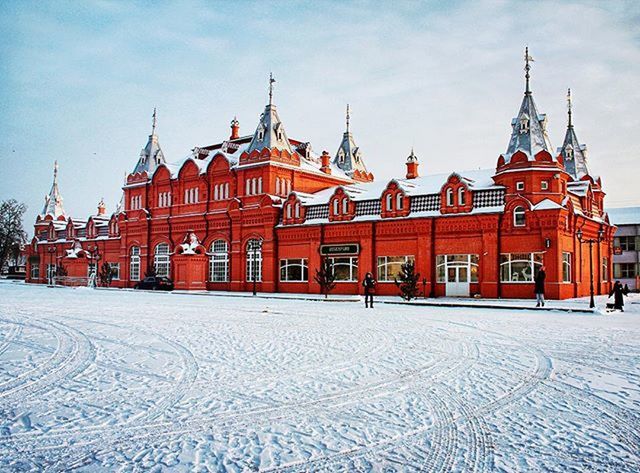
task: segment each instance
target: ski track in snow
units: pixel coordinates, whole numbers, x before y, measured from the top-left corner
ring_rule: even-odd
[[[588,316],[522,311],[424,307],[380,306],[373,312],[354,304],[209,297],[39,287],[0,283],[0,471],[427,471],[431,472],[550,471],[640,471],[640,305],[623,315]]]

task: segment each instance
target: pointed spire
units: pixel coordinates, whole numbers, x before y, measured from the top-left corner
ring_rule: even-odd
[[[58,165],[57,160],[54,163],[53,181],[51,189],[49,193],[45,198],[45,204],[41,213],[43,216],[50,215],[57,219],[58,217],[66,215],[63,206],[63,200],[59,191],[57,178],[58,174]]]
[[[333,163],[345,172],[350,175],[357,170],[366,174],[367,170],[363,160],[360,148],[356,144],[350,130],[350,106],[347,104],[346,123],[346,131],[344,132],[342,141],[334,159]]]
[[[158,166],[166,162],[162,151],[159,144],[158,137],[156,134],[157,122],[157,111],[155,107],[152,117],[152,131],[149,136],[147,144],[142,150],[138,161],[134,169],[133,173],[139,173],[146,172],[150,177]]]
[[[272,105],[273,95],[273,84],[276,82],[274,78],[272,73],[270,73],[269,84],[269,105]]]
[[[568,123],[566,132],[562,147],[557,150],[562,156],[564,163],[565,169],[574,179],[579,180],[585,175],[589,175],[587,163],[587,146],[579,143],[573,124],[572,117],[572,105],[571,90],[568,89],[567,99],[568,115]]]
[[[568,121],[568,127],[573,127],[572,120],[572,109],[571,94],[571,90],[572,89],[568,88],[567,97]]]
[[[350,131],[350,109],[349,104],[347,104],[346,109],[346,132],[349,133]]]
[[[530,62],[534,62],[534,58],[529,55],[528,45],[525,49],[525,76],[526,82],[525,95],[531,95],[530,84],[530,68],[531,70]]]

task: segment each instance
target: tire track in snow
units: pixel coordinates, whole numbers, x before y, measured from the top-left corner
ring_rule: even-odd
[[[7,335],[3,337],[0,341],[0,356],[8,349],[15,340],[19,338],[22,332],[22,326],[16,322],[5,319],[0,319],[10,324],[11,326]]]

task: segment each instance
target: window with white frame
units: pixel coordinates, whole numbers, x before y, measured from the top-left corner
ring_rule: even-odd
[[[287,204],[286,207],[286,215],[288,219],[292,218],[292,208],[290,204]]]
[[[525,185],[524,181],[517,181],[516,184],[516,190],[519,191],[523,191],[525,187]]]
[[[570,252],[562,252],[562,268],[563,282],[567,283],[572,281],[571,280],[572,255]]]
[[[342,212],[343,214],[347,214],[348,212],[348,200],[345,196],[342,200]]]
[[[257,179],[255,178],[253,178],[251,182],[251,191],[252,195],[256,195],[257,193]]]
[[[462,206],[466,204],[466,200],[465,189],[464,187],[460,187],[458,190],[458,205]]]
[[[333,200],[333,211],[334,215],[338,215],[339,213],[339,201],[337,198]]]
[[[446,205],[448,206],[452,206],[454,205],[453,200],[453,189],[449,188],[448,188],[446,192]]]
[[[541,190],[545,191],[548,190],[549,186],[549,185],[548,181],[544,180],[542,181],[541,182]]]
[[[535,276],[542,265],[543,261],[543,253],[514,253],[512,254],[500,254],[500,267],[501,281],[505,282],[526,283],[533,282]]]
[[[308,260],[303,258],[304,259],[284,259],[280,260],[280,281],[285,282],[308,282]]]
[[[112,278],[112,280],[120,280],[120,264],[118,263],[108,263],[110,270]]]
[[[230,191],[230,185],[228,182],[224,184],[224,199],[229,199]]]
[[[329,259],[331,262],[337,282],[353,282],[358,280],[358,257],[330,257]]]
[[[414,262],[414,256],[379,256],[377,260],[377,278],[379,282],[394,282],[397,277],[402,273],[402,265],[408,262]]]
[[[136,210],[142,208],[142,196],[132,196],[130,200],[130,209],[132,210]]]
[[[608,281],[609,279],[609,260],[607,257],[603,257],[602,260],[601,270],[602,278],[603,281]]]
[[[259,177],[258,180],[257,189],[257,193],[260,194],[262,193],[263,180],[262,177]]]
[[[387,211],[391,211],[393,210],[392,205],[392,196],[389,192],[386,196],[385,202],[386,208]]]
[[[214,184],[214,200],[220,200],[220,185],[216,184],[215,186]]]
[[[46,271],[48,283],[49,282],[53,282],[55,277],[56,277],[57,271],[57,265],[55,264],[47,264],[47,273]]]
[[[140,247],[135,246],[130,249],[130,280],[135,281],[140,281]]]
[[[295,218],[300,218],[300,203],[298,202],[296,202],[295,207]]]
[[[39,279],[40,275],[39,277],[40,270],[39,272],[39,264],[37,263],[32,263],[31,266],[30,270],[31,270],[30,274],[30,278],[33,279]]]
[[[526,222],[525,208],[519,206],[513,209],[513,216],[514,226],[525,226]]]
[[[154,267],[156,276],[161,277],[170,277],[170,262],[169,245],[166,243],[161,243],[156,246],[154,252]]]
[[[251,195],[251,179],[246,179],[245,184],[245,194],[247,195]]]
[[[275,182],[275,194],[277,195],[281,195],[280,184],[280,178],[278,177],[276,177]]]
[[[228,243],[224,240],[220,239],[213,242],[210,248],[210,271],[209,280],[212,282],[227,282],[229,274],[229,262]]]
[[[638,274],[637,269],[637,263],[614,263],[614,278],[620,279],[633,278]]]
[[[467,268],[466,274],[469,282],[475,283],[478,282],[479,264],[479,256],[475,254],[451,254],[447,255],[436,255],[436,281],[439,283],[446,283],[449,269],[454,268],[463,267]]]
[[[247,242],[246,249],[246,281],[251,282],[255,281],[260,283],[262,280],[262,244],[261,240],[256,239],[252,239]]]
[[[396,209],[398,210],[402,210],[404,205],[404,196],[402,193],[398,193],[397,195],[396,193]]]
[[[187,204],[191,204],[198,203],[199,199],[199,190],[198,186],[193,188],[185,189],[184,196],[184,203]]]

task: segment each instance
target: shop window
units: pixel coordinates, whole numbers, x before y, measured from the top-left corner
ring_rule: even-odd
[[[358,282],[358,257],[330,257],[329,259],[332,265],[336,278],[336,282]]]
[[[500,266],[501,282],[527,283],[533,282],[535,276],[542,265],[543,261],[543,253],[516,253],[512,254],[500,254]]]
[[[467,268],[468,278],[468,282],[476,283],[478,282],[479,256],[474,254],[459,254],[455,255],[436,255],[436,281],[439,283],[447,283],[447,273],[450,268]]]
[[[414,262],[414,256],[378,256],[377,275],[378,282],[394,282],[402,272],[402,265],[408,262]]]
[[[285,282],[308,282],[308,259],[284,259],[280,261],[280,281]]]

